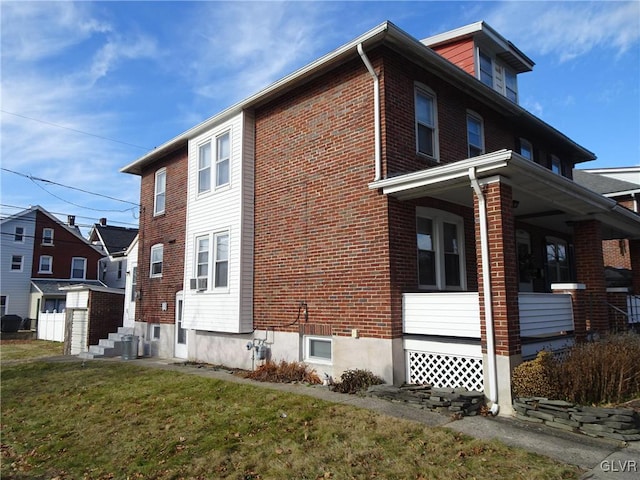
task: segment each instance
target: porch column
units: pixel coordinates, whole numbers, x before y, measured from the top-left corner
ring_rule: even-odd
[[[632,277],[632,293],[635,295],[640,295],[640,239],[629,239],[629,248],[631,265]]]
[[[588,331],[606,334],[609,330],[609,324],[607,316],[606,297],[606,284],[604,270],[601,224],[597,219],[574,222],[574,246],[577,281],[586,285],[586,326]]]
[[[484,195],[486,200],[490,273],[488,277],[484,275],[482,262],[478,262],[478,276],[481,325],[481,340],[485,361],[485,391],[490,386],[486,380],[489,375],[487,357],[492,353],[487,351],[486,308],[487,303],[491,302],[493,318],[496,360],[498,401],[501,413],[508,414],[512,413],[511,389],[511,370],[521,362],[521,344],[518,299],[518,265],[515,241],[515,230],[513,208],[512,188],[505,178],[493,177],[479,181],[484,188]],[[479,225],[476,221],[476,243],[477,259],[482,258],[482,241]],[[491,298],[487,299],[484,294],[484,281],[490,282],[491,290]],[[475,218],[479,218],[479,205],[478,198],[474,197]]]

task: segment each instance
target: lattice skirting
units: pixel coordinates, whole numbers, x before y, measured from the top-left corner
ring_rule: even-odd
[[[407,359],[409,383],[422,384],[426,383],[438,388],[466,388],[470,390],[484,391],[482,358],[478,358],[438,353],[406,350]]]

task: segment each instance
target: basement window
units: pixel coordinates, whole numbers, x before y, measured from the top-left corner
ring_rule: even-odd
[[[305,360],[315,363],[321,363],[330,364],[332,361],[332,340],[328,337],[305,337]]]

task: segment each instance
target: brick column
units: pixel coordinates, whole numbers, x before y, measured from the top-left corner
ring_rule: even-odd
[[[607,316],[606,297],[606,287],[602,243],[601,223],[596,220],[574,222],[574,246],[577,281],[586,285],[586,324],[588,330],[604,334],[609,331],[609,324]]]
[[[632,293],[636,295],[640,295],[640,239],[629,240],[629,248],[631,265],[632,277]]]

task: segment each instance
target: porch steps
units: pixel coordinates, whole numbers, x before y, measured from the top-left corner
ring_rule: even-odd
[[[123,341],[123,337],[126,335],[133,335],[134,331],[133,327],[118,327],[118,331],[109,334],[107,339],[100,339],[98,345],[91,345],[88,351],[79,353],[77,357],[84,359],[88,359],[110,357],[116,357],[122,355]]]

